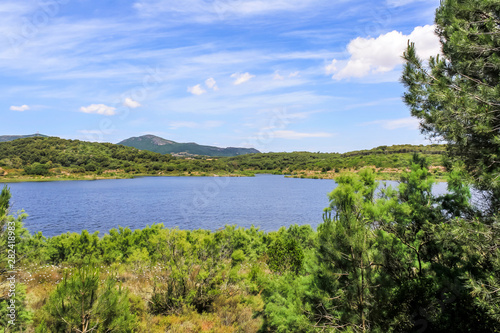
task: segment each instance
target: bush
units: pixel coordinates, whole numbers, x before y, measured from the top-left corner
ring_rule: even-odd
[[[37,175],[46,176],[51,174],[49,170],[50,166],[36,162],[29,166],[26,166],[24,169],[25,174],[30,175]]]

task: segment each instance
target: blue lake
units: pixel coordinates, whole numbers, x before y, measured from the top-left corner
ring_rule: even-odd
[[[315,227],[322,222],[322,211],[329,204],[327,196],[336,186],[333,180],[298,179],[275,175],[258,175],[254,177],[150,177],[115,180],[44,182],[8,183],[12,193],[11,206],[11,214],[23,209],[29,216],[25,221],[25,226],[32,232],[42,231],[45,236],[51,236],[67,232],[81,232],[84,228],[91,232],[98,231],[105,233],[111,229],[120,226],[136,229],[155,223],[162,223],[167,227],[178,227],[182,229],[204,229],[215,230],[227,224],[234,224],[244,227],[257,226],[266,231],[277,230],[282,226],[288,226],[292,224],[309,224]],[[446,183],[436,184],[435,192],[442,193],[446,190]]]

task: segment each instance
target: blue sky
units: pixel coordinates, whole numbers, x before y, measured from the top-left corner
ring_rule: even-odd
[[[405,88],[398,81],[401,74],[401,54],[409,38],[416,43],[419,54],[425,58],[439,52],[439,42],[433,31],[434,12],[440,1],[415,0],[345,1],[323,0],[61,0],[19,1],[3,0],[0,4],[0,38],[3,46],[0,52],[0,135],[41,133],[65,138],[116,143],[131,136],[155,134],[170,140],[221,146],[249,146],[264,151],[302,151],[343,152],[394,144],[428,144],[401,98]]]

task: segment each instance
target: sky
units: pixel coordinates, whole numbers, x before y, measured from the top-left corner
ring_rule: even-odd
[[[400,82],[403,52],[409,39],[415,43],[420,57],[425,59],[440,52],[439,40],[434,33],[434,15],[440,0],[59,0],[1,0],[0,5],[0,41],[0,135],[42,134],[69,139],[116,143],[129,137],[152,134],[178,142],[192,142],[223,147],[252,147],[264,152],[302,151],[343,152],[396,144],[429,144],[402,99],[405,88]]]

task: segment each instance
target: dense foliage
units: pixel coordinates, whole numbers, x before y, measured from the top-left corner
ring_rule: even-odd
[[[377,168],[406,168],[412,153],[420,153],[427,157],[431,160],[433,165],[442,165],[441,154],[444,152],[445,146],[436,144],[427,146],[398,145],[390,146],[381,146],[370,150],[356,151],[343,154],[335,153],[318,153],[302,152],[253,154],[224,159],[231,166],[236,169],[253,170],[284,171],[291,172],[297,170],[313,170],[325,172],[330,171],[339,171],[343,169],[360,169],[366,166],[373,166]]]
[[[496,222],[485,224],[477,207],[470,203],[471,193],[462,181],[463,175],[456,171],[449,175],[449,193],[441,196],[432,195],[433,178],[425,159],[415,155],[407,172],[403,173],[398,188],[379,186],[372,169],[366,168],[357,173],[346,173],[337,178],[338,185],[329,196],[331,203],[324,211],[324,222],[315,231],[309,226],[294,226],[267,233],[254,228],[244,229],[231,226],[216,231],[167,229],[159,224],[135,231],[121,227],[101,236],[97,233],[68,233],[48,238],[40,234],[28,235],[21,225],[23,215],[17,219],[18,251],[22,254],[23,290],[27,288],[27,296],[20,297],[19,303],[26,327],[36,327],[38,332],[62,332],[72,327],[94,327],[99,331],[109,326],[119,327],[119,331],[146,331],[150,321],[156,322],[148,331],[190,331],[189,327],[210,327],[211,331],[244,332],[424,332],[500,332],[500,230],[496,216],[490,216]],[[4,189],[4,207],[8,207],[8,191]],[[97,278],[105,283],[97,287]],[[4,219],[15,220],[4,214]]]
[[[445,148],[441,145],[417,146],[406,145],[382,146],[369,150],[352,152],[343,154],[331,153],[310,153],[306,152],[250,154],[235,157],[217,158],[198,157],[194,158],[184,158],[165,155],[109,143],[93,143],[49,137],[51,138],[29,138],[0,143],[0,176],[7,178],[43,176],[47,177],[68,178],[89,175],[105,177],[140,174],[145,175],[213,175],[214,173],[222,175],[252,175],[257,172],[263,172],[279,174],[291,174],[300,176],[328,178],[345,169],[360,169],[365,166],[377,167],[380,173],[396,173],[406,168],[411,157],[411,153],[419,152],[428,158],[433,166],[443,165],[442,154]]]
[[[47,174],[49,169],[66,168],[73,172],[93,172],[107,170],[133,168],[138,165],[147,169],[155,167],[154,163],[167,163],[173,158],[169,155],[163,155],[107,143],[93,143],[74,140],[65,140],[54,137],[42,138],[37,137],[16,140],[0,144],[0,165],[17,169],[24,169],[27,174]]]
[[[476,185],[482,189],[490,192],[491,209],[498,211],[500,204],[500,166],[499,162],[500,140],[499,132],[500,126],[500,6],[499,0],[447,0],[442,2],[436,13],[436,31],[442,43],[442,55],[430,59],[428,68],[417,56],[414,45],[410,44],[404,56],[406,63],[402,79],[408,90],[404,97],[406,103],[411,109],[412,114],[422,121],[422,131],[430,136],[446,140],[450,159],[462,163],[472,177]]]

